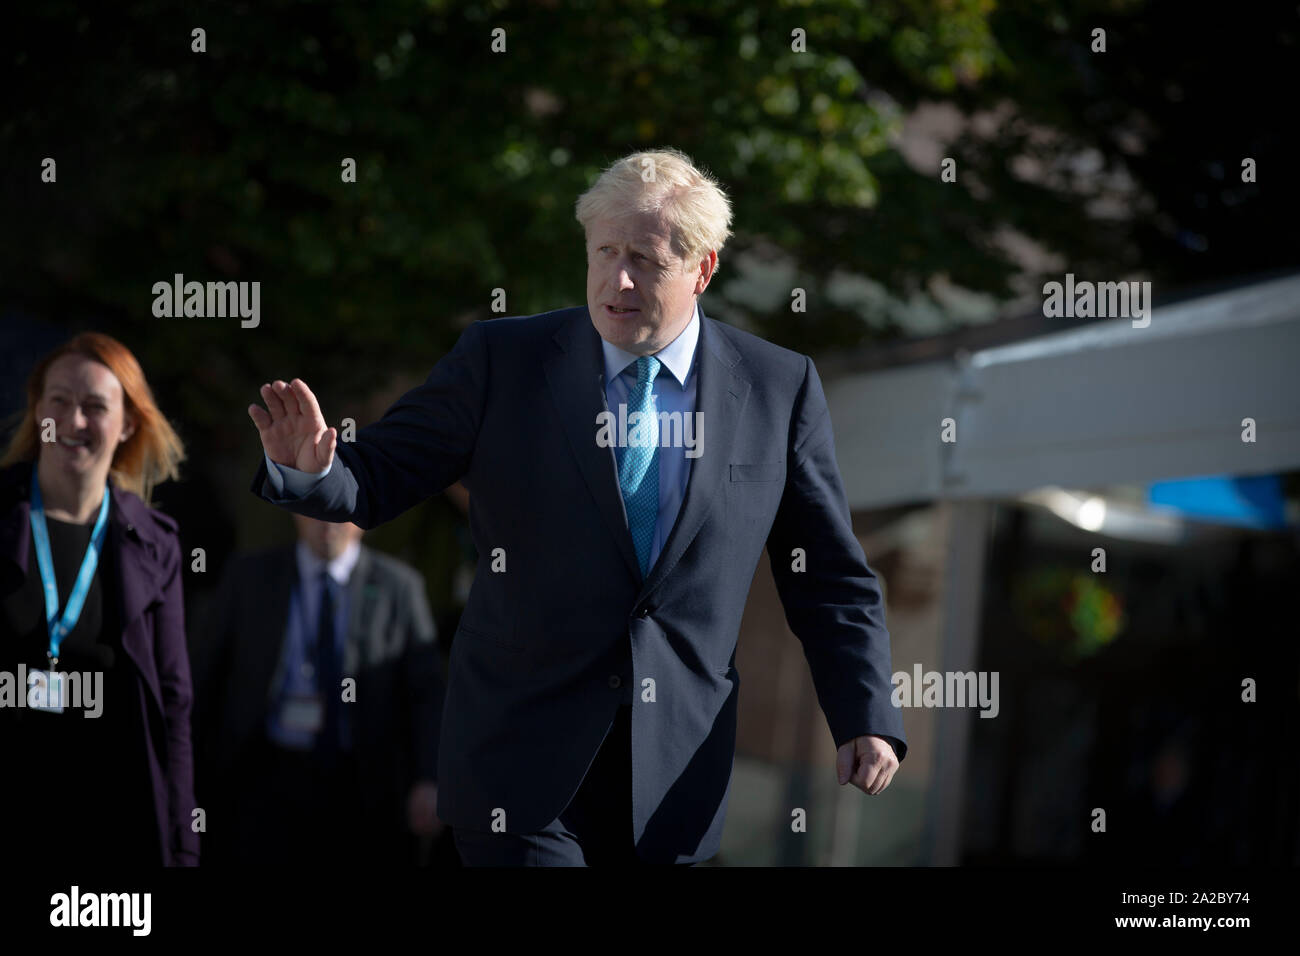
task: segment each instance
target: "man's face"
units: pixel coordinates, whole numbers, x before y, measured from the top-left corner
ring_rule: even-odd
[[[660,350],[676,338],[693,316],[694,299],[707,285],[717,258],[713,252],[699,262],[687,263],[673,249],[670,229],[658,213],[630,213],[623,216],[594,220],[587,231],[587,304],[596,330],[605,341],[635,355],[648,355]]]
[[[349,522],[338,523],[323,521],[294,513],[294,519],[299,538],[305,542],[316,556],[323,560],[333,560],[342,554],[354,540],[359,540],[365,532],[362,528]]]

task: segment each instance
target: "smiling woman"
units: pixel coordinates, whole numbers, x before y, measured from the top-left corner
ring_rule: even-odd
[[[35,366],[26,386],[26,411],[0,462],[0,469],[22,462],[40,462],[40,476],[50,514],[57,517],[65,505],[76,505],[82,510],[99,504],[98,489],[109,476],[121,487],[148,502],[154,485],[178,476],[177,466],[184,457],[182,442],[156,406],[153,394],[135,357],[122,343],[100,333],[82,333],[50,353]],[[88,513],[69,520],[89,520]]]
[[[190,824],[194,808],[190,735],[191,694],[181,586],[182,560],[175,521],[147,506],[152,487],[175,476],[184,452],[179,438],[158,409],[137,360],[122,343],[98,333],[82,333],[46,356],[28,378],[24,415],[0,463],[0,754],[16,764],[6,770],[40,767],[35,777],[14,771],[9,778],[37,784],[0,788],[0,817],[20,844],[13,859],[83,864],[192,865],[198,862],[198,839]],[[67,693],[69,672],[102,680],[102,694],[92,710]]]

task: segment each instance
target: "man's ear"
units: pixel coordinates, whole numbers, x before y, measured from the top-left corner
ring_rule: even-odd
[[[716,269],[717,257],[715,250],[710,250],[706,256],[700,260],[699,269],[694,294],[699,295],[706,289]]]

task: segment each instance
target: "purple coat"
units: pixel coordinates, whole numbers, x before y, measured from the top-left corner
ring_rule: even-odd
[[[194,801],[190,718],[192,699],[191,677],[186,641],[182,586],[182,558],[175,520],[146,506],[139,497],[113,484],[105,549],[112,547],[120,573],[120,594],[124,623],[121,643],[130,662],[143,719],[155,814],[165,865],[193,866],[198,864],[199,838],[191,826]],[[0,470],[0,584],[7,590],[25,581],[31,532],[29,490],[31,463],[23,463]]]

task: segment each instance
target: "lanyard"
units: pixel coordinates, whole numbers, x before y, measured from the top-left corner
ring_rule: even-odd
[[[106,482],[104,495],[85,555],[73,587],[70,592],[61,619],[58,614],[58,592],[47,528],[36,468],[33,466],[31,480],[31,524],[38,565],[43,585],[50,644],[48,654],[52,667],[57,664],[59,648],[64,638],[75,626],[79,618],[95,572],[105,536],[109,504],[109,487]]]

